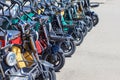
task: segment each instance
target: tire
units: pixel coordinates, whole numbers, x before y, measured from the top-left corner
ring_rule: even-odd
[[[93,14],[92,17],[93,22],[93,26],[96,26],[99,22],[99,18],[97,14]]]
[[[85,20],[88,32],[90,32],[92,30],[93,26],[93,21],[91,17],[87,16],[86,18],[86,22]]]
[[[88,31],[89,33],[92,29],[93,27],[93,21],[91,19],[87,26]]]
[[[66,57],[70,57],[75,53],[76,47],[75,43],[72,41],[69,42],[70,46],[69,47],[71,48],[68,48],[70,49],[66,48],[65,44],[67,43],[65,42],[60,42],[59,45],[61,49],[62,49],[65,56]]]
[[[84,26],[82,30],[82,33],[84,37],[87,35],[88,31],[86,26]]]
[[[56,80],[56,75],[54,70],[50,70],[49,77],[49,79],[47,80]]]
[[[83,41],[84,37],[82,33],[80,31],[78,35],[76,34],[72,35],[73,39],[74,37],[74,42],[76,46],[79,46]]]
[[[59,53],[57,53],[54,55],[46,53],[48,54],[44,54],[43,59],[49,62],[54,65],[54,68],[57,73],[60,69],[62,69],[65,63],[65,58],[64,54],[57,52]],[[55,56],[56,54],[56,59],[58,60],[56,60],[52,57]],[[56,64],[57,63],[59,64]]]
[[[82,32],[83,36],[85,37],[87,35],[88,32],[87,27],[85,21],[81,21],[80,26],[81,29],[80,32]],[[82,30],[82,31],[81,30]]]
[[[55,71],[50,69],[49,72],[49,77],[46,79],[43,78],[42,75],[41,75],[34,80],[56,80],[56,76]]]

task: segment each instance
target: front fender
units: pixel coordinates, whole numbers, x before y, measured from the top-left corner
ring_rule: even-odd
[[[68,40],[72,40],[73,42],[74,38],[70,35],[66,35],[66,38],[67,36]]]

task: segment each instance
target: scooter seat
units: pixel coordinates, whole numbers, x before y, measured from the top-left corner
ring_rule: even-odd
[[[51,41],[52,40],[60,40],[58,41],[62,40],[65,40],[67,38],[62,35],[59,35],[51,34],[49,36]]]

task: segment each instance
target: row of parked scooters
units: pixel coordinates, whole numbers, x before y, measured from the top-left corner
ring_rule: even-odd
[[[1,0],[0,3],[0,80],[56,80],[56,77],[55,72],[60,71],[63,67],[65,63],[65,57],[69,57],[73,55],[75,53],[76,47],[77,46],[78,46],[82,43],[84,38],[91,29],[98,24],[99,20],[98,16],[95,12],[91,11],[91,7],[96,7],[99,5],[97,4],[90,4],[90,0],[85,0],[73,1],[67,0],[63,1],[63,0],[59,1],[53,0],[13,0],[7,1]]]

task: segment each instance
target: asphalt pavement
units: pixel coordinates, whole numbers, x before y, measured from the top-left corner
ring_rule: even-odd
[[[120,0],[106,0],[106,2],[99,7],[94,9],[96,13],[98,13],[100,20],[99,24],[94,28],[93,28],[91,32],[89,32],[87,36],[85,38],[81,46],[77,47],[77,49],[75,53],[71,58],[67,58],[66,61],[66,63],[64,67],[61,71],[57,73],[57,80],[120,80],[120,35],[119,37],[120,31]]]

